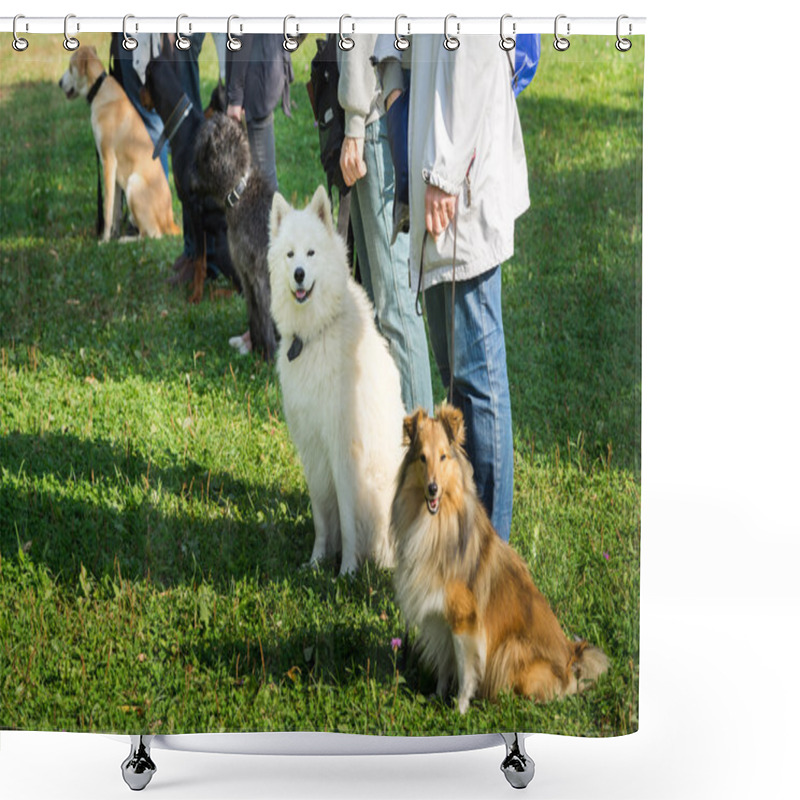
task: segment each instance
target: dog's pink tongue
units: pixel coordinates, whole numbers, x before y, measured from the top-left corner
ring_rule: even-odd
[[[298,289],[295,294],[296,294],[296,298],[298,301],[302,301],[306,298],[307,294],[306,290],[300,289]]]

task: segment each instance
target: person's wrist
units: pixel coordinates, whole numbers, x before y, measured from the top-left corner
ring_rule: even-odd
[[[385,107],[387,111],[388,111],[394,102],[399,98],[403,91],[399,89],[395,89],[390,92],[386,98],[385,103]]]

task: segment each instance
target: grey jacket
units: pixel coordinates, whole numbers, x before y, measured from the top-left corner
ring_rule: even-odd
[[[426,236],[423,265],[425,289],[453,277],[453,236],[457,227],[455,280],[472,279],[509,259],[514,253],[514,222],[529,206],[527,170],[521,127],[511,84],[513,65],[509,53],[498,47],[496,37],[485,35],[463,35],[457,51],[444,49],[440,35],[412,35],[411,46],[404,56],[411,68],[409,146],[411,238],[410,249],[412,273],[416,275],[420,267],[425,229],[425,189],[429,183],[459,197],[456,225],[452,225],[436,240]],[[384,96],[402,85],[401,64],[391,36],[380,36],[374,53],[379,62]]]
[[[352,36],[355,46],[347,52],[337,47],[337,58],[340,74],[338,86],[338,100],[345,113],[345,135],[354,138],[364,138],[366,126],[378,120],[383,112],[383,106],[380,86],[375,69],[371,60],[377,36],[376,34],[360,34]]]

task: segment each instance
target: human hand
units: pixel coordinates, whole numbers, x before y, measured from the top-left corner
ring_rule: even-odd
[[[425,199],[425,216],[426,228],[434,239],[444,232],[455,216],[457,199],[457,195],[449,195],[438,187],[428,184],[426,188]]]
[[[355,184],[357,180],[365,176],[367,172],[367,166],[363,159],[364,139],[346,136],[343,142],[340,155],[340,165],[344,180],[347,186],[351,186]]]
[[[229,117],[240,123],[242,122],[243,109],[241,105],[227,105],[226,115]]]
[[[399,89],[395,89],[387,96],[385,103],[385,110],[388,111],[392,104],[399,98],[403,91]]]

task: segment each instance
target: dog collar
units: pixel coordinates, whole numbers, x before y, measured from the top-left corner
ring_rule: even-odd
[[[91,104],[95,98],[102,84],[107,76],[107,74],[104,70],[99,77],[95,81],[92,85],[87,94],[86,99],[89,104]]]
[[[193,106],[187,95],[183,94],[165,123],[162,131],[155,145],[152,158],[157,159],[167,140],[171,141],[173,137],[183,122],[189,114]]]
[[[292,338],[292,343],[288,351],[287,356],[290,362],[294,360],[301,354],[303,347],[303,342],[301,338],[296,335]]]
[[[226,204],[229,208],[233,208],[241,198],[241,194],[242,194],[247,185],[249,175],[249,171],[241,178],[234,189],[227,195],[225,200]]]

